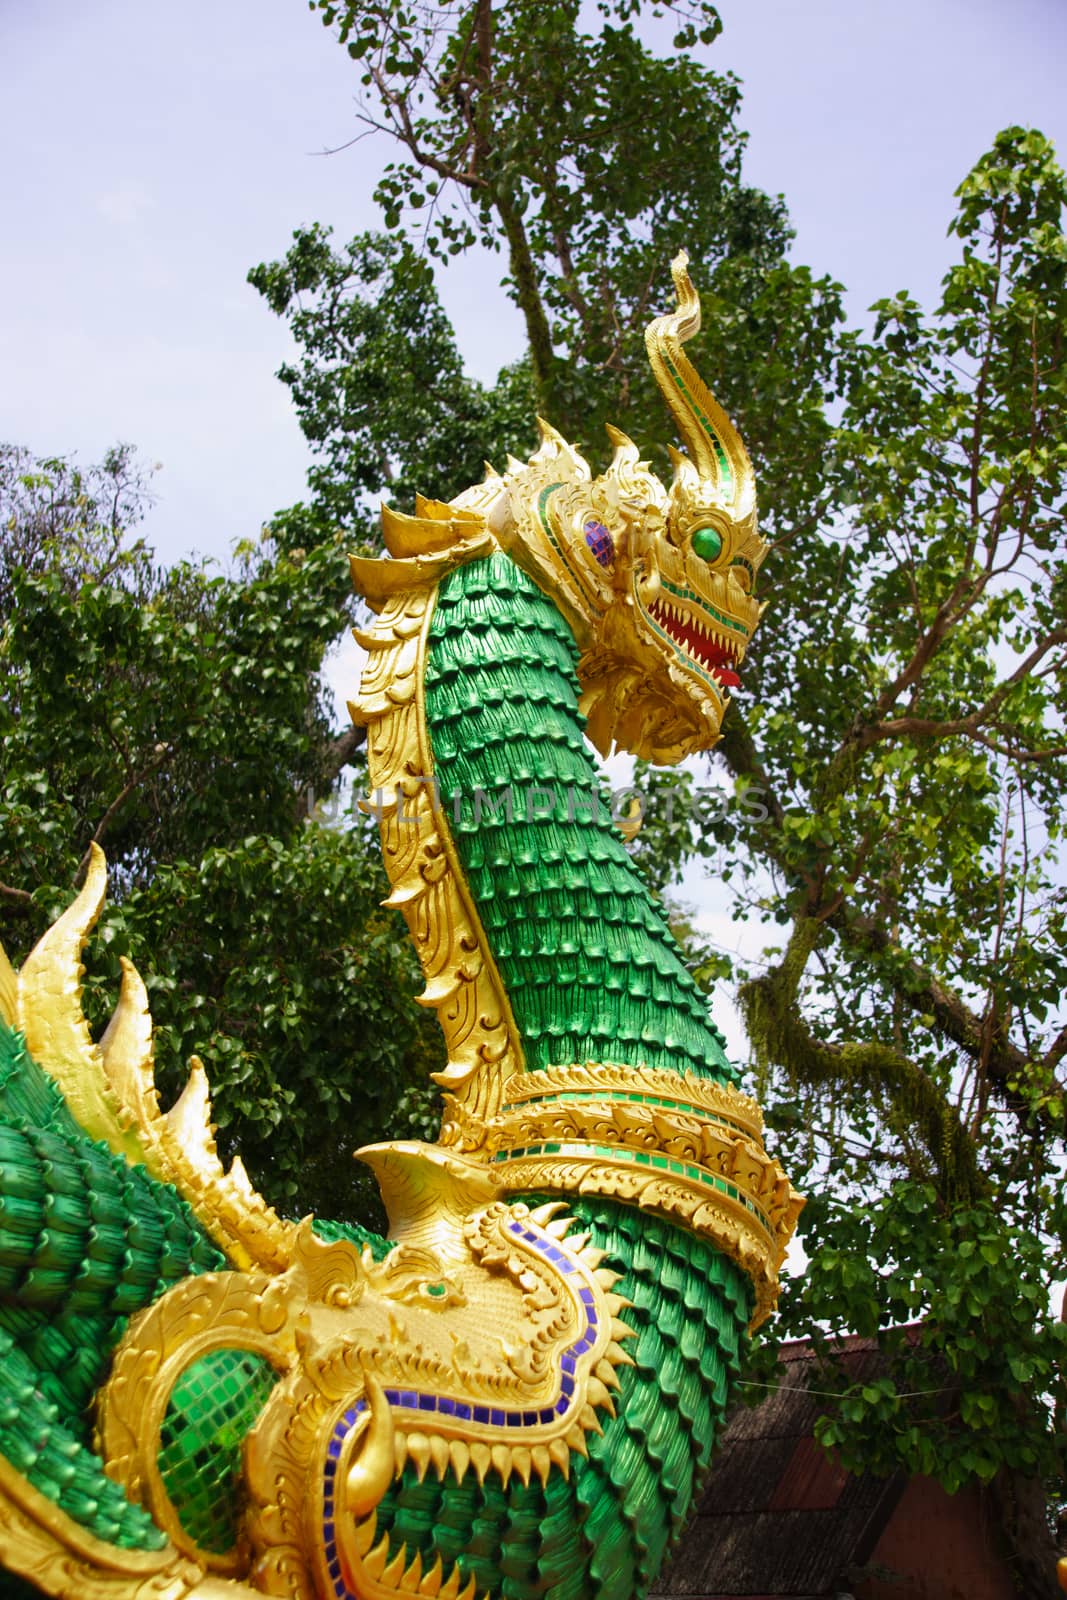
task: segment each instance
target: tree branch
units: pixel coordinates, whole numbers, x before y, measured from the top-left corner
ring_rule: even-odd
[[[835,1086],[855,1094],[858,1085],[883,1101],[890,1115],[898,1111],[906,1124],[916,1127],[939,1181],[940,1197],[950,1202],[972,1202],[985,1188],[977,1163],[975,1144],[961,1123],[955,1109],[923,1070],[897,1049],[875,1042],[830,1043],[817,1037],[799,1011],[798,997],[805,966],[820,937],[821,924],[798,918],[780,965],[740,988],[739,1002],[750,1038],[761,1061],[777,1063],[810,1087]]]

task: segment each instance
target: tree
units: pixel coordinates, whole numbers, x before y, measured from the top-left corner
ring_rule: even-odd
[[[527,318],[530,384],[552,421],[585,445],[609,415],[646,443],[667,437],[644,383],[636,339],[682,229],[701,271],[709,331],[699,358],[751,446],[762,486],[770,605],[712,765],[739,802],[702,827],[700,807],[657,827],[657,795],[696,796],[697,779],[647,775],[650,827],[634,849],[661,886],[689,855],[712,862],[742,915],[755,909],[785,930],[762,971],[737,974],[762,1093],[796,1175],[812,1192],[804,1230],[813,1265],[787,1288],[779,1333],[878,1335],[889,1359],[884,1381],[843,1393],[823,1432],[852,1465],[933,1473],[951,1489],[970,1478],[988,1484],[1025,1593],[1048,1592],[1054,1566],[1045,1511],[1063,1492],[1063,1328],[1047,1305],[1050,1281],[1067,1275],[1063,1254],[1063,918],[1058,801],[1064,782],[1064,326],[1064,178],[1041,134],[1009,128],[961,185],[954,229],[962,251],[931,317],[904,293],[880,304],[872,338],[840,332],[837,291],[787,263],[785,212],[740,186],[733,86],[682,57],[654,60],[632,28],[639,4],[603,5],[600,33],[582,33],[574,6],[384,6],[321,2],[318,7],[360,66],[365,127],[385,128],[402,147],[379,192],[399,263],[405,222],[431,254],[459,255],[474,239],[506,253],[509,291]],[[286,374],[308,423],[318,412],[309,378],[327,358],[349,373],[359,354],[333,341],[339,305],[364,299],[331,300],[345,257],[270,302],[294,320],[306,357]],[[691,159],[692,141],[665,138],[668,105],[715,132],[719,159]],[[432,456],[401,428],[389,444],[395,481],[405,490]],[[328,424],[318,441],[360,438],[359,406]],[[282,262],[256,272],[279,287],[305,240]],[[419,483],[430,494],[453,488],[448,473]]]
[[[299,553],[283,554],[271,543],[244,549],[229,577],[190,563],[159,571],[145,546],[124,537],[145,503],[132,453],[119,453],[127,496],[115,506],[115,473],[7,452],[2,459],[15,467],[0,511],[22,562],[9,565],[11,602],[0,616],[5,695],[0,715],[0,913],[5,947],[16,962],[69,899],[93,839],[110,855],[111,899],[89,954],[86,1004],[91,1020],[101,1025],[117,997],[120,955],[132,957],[148,983],[156,1024],[157,1072],[166,1092],[180,1088],[193,1050],[207,1061],[224,1146],[240,1146],[256,1179],[278,1202],[331,1215],[374,1207],[373,1188],[353,1163],[329,1164],[388,1127],[407,1133],[426,1098],[402,1099],[439,1062],[437,1039],[413,1001],[418,969],[395,923],[377,905],[387,891],[374,840],[365,828],[342,832],[315,820],[315,796],[328,797],[354,747],[347,735],[334,735],[318,673],[346,610],[347,582],[343,549],[334,535]]]
[[[303,357],[282,369],[306,434],[323,462],[312,480],[318,503],[334,512],[355,492],[382,493],[403,504],[416,487],[439,495],[479,477],[483,457],[499,448],[526,454],[533,438],[528,411],[537,410],[595,459],[605,450],[604,423],[639,418],[641,441],[665,469],[672,435],[645,360],[643,332],[669,279],[669,260],[683,243],[698,264],[711,332],[700,357],[740,419],[762,475],[767,515],[797,522],[821,510],[823,452],[830,436],[823,409],[839,381],[840,289],[787,262],[790,231],[784,205],[743,182],[738,82],[699,65],[688,47],[718,34],[718,16],[706,1],[649,8],[637,0],[604,0],[599,30],[587,31],[575,0],[391,5],[315,3],[360,71],[362,130],[391,133],[401,152],[377,186],[388,238],[363,236],[335,252],[321,229],[301,230],[284,260],[256,267],[249,277],[275,311],[288,317]],[[487,393],[464,377],[452,334],[430,285],[429,262],[459,255],[476,243],[505,255],[507,291],[524,315],[529,353]],[[664,58],[641,40],[635,24],[651,9],[674,17],[676,54]],[[790,473],[778,473],[765,445],[789,446]]]

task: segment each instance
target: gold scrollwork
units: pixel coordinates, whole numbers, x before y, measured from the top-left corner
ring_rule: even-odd
[[[484,1142],[484,1123],[499,1107],[503,1082],[524,1066],[521,1043],[508,998],[475,911],[435,787],[433,758],[422,690],[427,641],[439,577],[451,567],[489,552],[494,542],[479,518],[445,508],[456,527],[439,517],[405,518],[390,512],[383,525],[397,557],[388,563],[352,560],[355,582],[382,611],[371,629],[355,635],[370,653],[357,700],[349,708],[355,722],[367,725],[369,777],[374,794],[364,807],[378,817],[384,860],[392,891],[386,903],[404,914],[427,980],[420,1002],[436,1009],[445,1037],[449,1064],[437,1077],[457,1109],[442,1129],[442,1141],[473,1152]],[[429,555],[411,556],[421,537]],[[397,585],[400,574],[406,574],[406,587]]]

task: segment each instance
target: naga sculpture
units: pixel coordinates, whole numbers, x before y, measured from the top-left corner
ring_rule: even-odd
[[[164,1114],[156,1101],[146,990],[128,963],[113,1021],[95,1043],[80,1009],[80,952],[105,897],[104,859],[95,848],[83,890],[16,973],[0,959],[0,1563],[52,1595],[91,1600],[263,1593],[301,1600],[379,1600],[399,1594],[457,1600],[626,1600],[645,1591],[692,1506],[751,1326],[767,1316],[800,1200],[761,1145],[759,1108],[744,1094],[659,910],[632,867],[584,739],[666,763],[712,745],[759,610],[752,591],[761,558],[752,471],[741,441],[681,350],[700,320],[683,256],[674,265],[679,308],[649,327],[650,361],[686,445],[668,493],[622,434],[601,478],[548,426],[536,456],[445,504],[421,500],[413,517],[383,512],[387,560],[352,560],[355,581],[379,616],[362,640],[370,655],[353,714],[368,727],[369,772],[394,905],[405,915],[449,1049],[440,1141],[366,1148],[391,1221],[388,1240],[339,1223],[285,1221],[214,1151],[206,1077],[197,1062],[181,1100]]]

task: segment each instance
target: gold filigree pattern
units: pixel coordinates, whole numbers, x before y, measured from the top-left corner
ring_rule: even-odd
[[[338,1535],[354,1567],[370,1555],[364,1535],[375,1503],[410,1460],[421,1478],[428,1472],[543,1480],[555,1466],[566,1472],[602,1409],[612,1414],[617,1367],[629,1361],[621,1345],[629,1335],[611,1273],[555,1202],[536,1212],[484,1196],[500,1192],[492,1172],[445,1150],[428,1148],[417,1179],[420,1146],[406,1147],[406,1172],[386,1185],[401,1213],[392,1220],[402,1242],[381,1264],[343,1242],[323,1243],[302,1223],[285,1274],[215,1273],[185,1281],[134,1318],[99,1401],[98,1440],[112,1475],[144,1503],[178,1549],[204,1569],[249,1580],[268,1594],[314,1596],[316,1566],[337,1556],[323,1540],[324,1475],[344,1471],[329,1483]],[[161,1433],[174,1387],[185,1370],[208,1351],[244,1349],[270,1360],[279,1378],[245,1444],[250,1509],[235,1548],[222,1554],[199,1548],[183,1526],[158,1467]],[[428,1203],[417,1204],[411,1191],[421,1188]],[[569,1377],[560,1358],[571,1354]]]
[[[613,1195],[685,1222],[731,1256],[752,1279],[756,1296],[753,1327],[766,1318],[776,1299],[778,1273],[803,1202],[761,1142],[762,1118],[755,1102],[730,1086],[652,1069],[586,1063],[518,1077],[507,1084],[504,1105],[489,1127],[489,1143],[495,1165],[510,1192],[563,1190]]]
[[[423,691],[426,643],[439,576],[462,562],[485,554],[494,544],[480,518],[438,507],[450,515],[406,519],[390,511],[385,518],[385,534],[398,556],[390,562],[352,562],[355,581],[382,610],[372,629],[355,633],[370,655],[357,699],[349,708],[354,720],[368,727],[368,765],[373,794],[364,806],[378,817],[384,860],[392,891],[385,904],[402,910],[427,979],[420,1002],[436,1009],[446,1040],[448,1064],[436,1079],[452,1096],[460,1114],[446,1121],[441,1140],[475,1151],[484,1139],[484,1121],[498,1109],[503,1081],[523,1067],[523,1053],[511,1008],[470,897],[435,786],[433,756],[426,724]],[[410,556],[420,537],[430,554]],[[396,588],[397,574],[403,574],[406,587]]]

